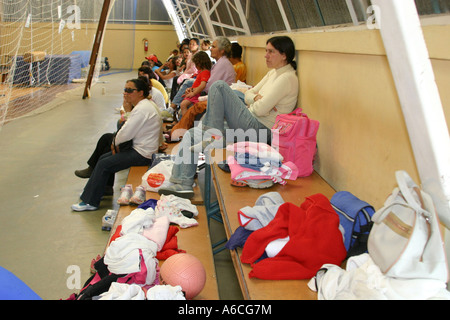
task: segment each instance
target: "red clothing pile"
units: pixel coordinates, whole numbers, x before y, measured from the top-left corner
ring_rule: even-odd
[[[249,236],[244,245],[241,257],[241,262],[252,264],[252,270],[248,276],[263,279],[279,280],[296,279],[308,279],[314,276],[324,263],[340,265],[346,256],[346,250],[344,246],[342,234],[339,229],[339,217],[331,206],[330,202],[323,194],[317,194],[309,197],[299,207],[291,203],[285,203],[281,205],[274,218],[267,226],[255,231]],[[290,236],[289,240],[283,248],[275,257],[263,259],[256,262],[263,254],[267,245],[272,241]]]

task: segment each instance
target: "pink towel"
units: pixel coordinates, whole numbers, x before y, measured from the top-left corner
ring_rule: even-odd
[[[170,222],[169,223],[169,218],[166,216],[160,216],[155,219],[155,221],[152,226],[148,227],[149,228],[144,228],[142,235],[146,237],[148,239],[155,242],[157,245],[157,251],[159,252],[162,248],[166,240]]]
[[[231,178],[237,181],[242,180],[254,179],[258,179],[263,180],[270,179],[276,183],[284,185],[287,182],[283,179],[296,180],[298,176],[298,170],[295,164],[291,162],[287,162],[283,163],[281,167],[271,167],[265,171],[261,171],[255,170],[241,166],[232,155],[227,158],[227,164],[229,165],[231,173]]]

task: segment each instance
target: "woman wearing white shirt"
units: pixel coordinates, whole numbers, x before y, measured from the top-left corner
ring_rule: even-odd
[[[128,119],[118,132],[111,146],[111,152],[105,154],[101,156],[92,173],[80,197],[82,202],[72,205],[72,210],[76,211],[97,210],[100,204],[101,199],[110,176],[119,171],[135,166],[147,166],[151,164],[152,155],[158,151],[162,122],[161,118],[155,105],[151,100],[147,99],[149,92],[148,84],[139,79],[133,79],[126,82],[124,90],[124,101],[130,105],[134,106],[129,115]],[[119,145],[132,140],[132,147],[121,150]]]
[[[99,159],[103,154],[108,153],[111,149],[110,147],[116,133],[104,133],[99,139],[93,152],[87,162],[88,166],[87,168],[79,170],[75,170],[75,175],[81,178],[89,178]],[[159,112],[164,111],[166,107],[163,94],[156,88],[152,86],[152,84],[146,76],[140,76],[140,78],[148,84],[150,89],[148,98],[152,100],[158,108],[157,108]],[[120,119],[118,120],[117,129],[119,130],[128,118],[129,114],[133,108],[127,101],[126,103],[125,98],[123,104],[120,108]],[[107,185],[105,194],[112,194],[112,187],[114,183],[114,175],[112,175]],[[163,148],[163,136],[160,137],[160,142]],[[126,106],[128,111],[126,111],[124,106]]]
[[[245,137],[257,142],[264,142],[270,145],[271,137],[271,130],[278,114],[290,113],[297,105],[299,85],[296,73],[295,46],[292,40],[285,36],[278,36],[269,39],[266,44],[266,66],[271,69],[261,81],[253,88],[245,93],[244,100],[223,81],[216,81],[210,88],[208,92],[208,102],[205,115],[202,121],[202,127],[193,128],[186,132],[178,149],[170,181],[175,185],[158,190],[160,194],[173,194],[180,197],[192,198],[194,194],[192,187],[196,170],[196,164],[198,160],[198,152],[206,152],[206,147],[216,141],[223,146],[225,131],[225,120],[230,128],[236,133],[251,133]]]

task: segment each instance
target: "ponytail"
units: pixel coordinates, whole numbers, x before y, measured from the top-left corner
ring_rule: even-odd
[[[266,44],[270,43],[272,46],[282,54],[285,54],[286,56],[287,63],[291,65],[294,69],[295,70],[297,69],[297,65],[296,61],[294,61],[296,51],[294,42],[293,42],[291,38],[287,36],[276,36],[267,40]]]

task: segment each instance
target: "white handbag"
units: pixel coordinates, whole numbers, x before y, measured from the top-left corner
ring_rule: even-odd
[[[438,217],[431,197],[419,188],[405,171],[396,171],[396,177],[398,186],[386,200],[384,206],[373,215],[372,219],[374,223],[368,238],[368,251],[372,259],[386,276],[405,279],[433,279],[448,282],[448,270],[444,246],[440,230]]]

